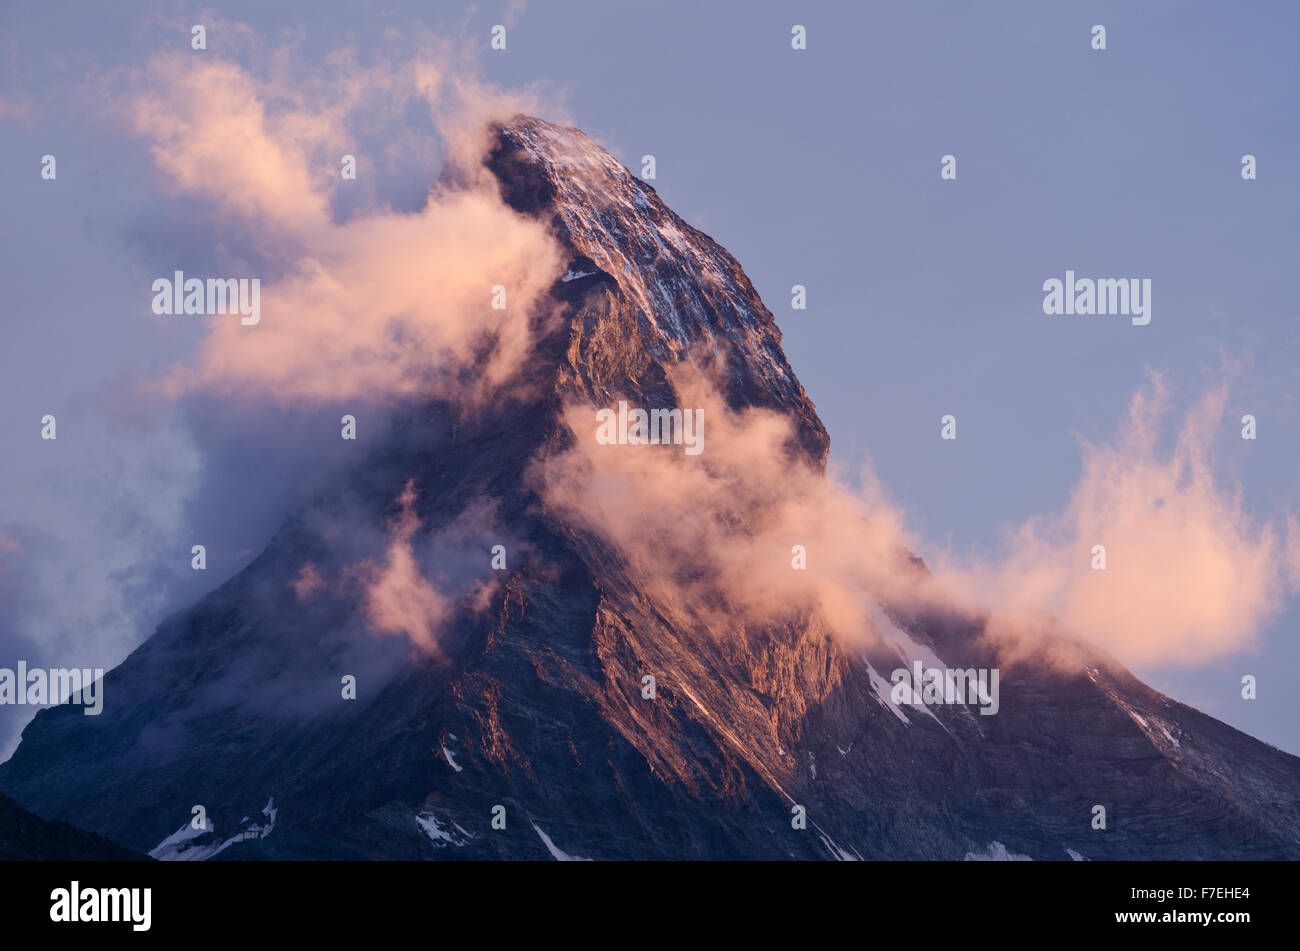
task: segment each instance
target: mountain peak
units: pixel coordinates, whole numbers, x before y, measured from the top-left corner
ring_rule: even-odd
[[[596,402],[606,401],[628,382],[657,377],[648,363],[666,367],[683,359],[726,364],[721,388],[731,407],[762,406],[791,413],[799,419],[800,439],[813,457],[824,462],[830,440],[782,351],[780,329],[737,260],[721,245],[674,213],[652,188],[581,131],[520,114],[492,127],[493,143],[484,162],[500,184],[503,199],[517,212],[546,221],[570,256],[565,275],[558,275],[556,296],[574,303],[573,339],[569,355],[577,359],[578,389]]]
[[[160,629],[107,676],[102,717],[63,703],[37,713],[0,775],[0,785],[21,807],[167,859],[268,858],[955,858],[1014,853],[1039,858],[1295,858],[1300,855],[1300,762],[1160,694],[1108,663],[1068,670],[1019,663],[1002,678],[995,717],[960,698],[894,697],[899,672],[999,673],[977,618],[872,611],[879,640],[856,649],[835,638],[826,612],[789,608],[753,621],[723,605],[701,617],[677,591],[677,578],[709,573],[705,548],[696,560],[655,553],[673,572],[668,586],[573,512],[602,502],[582,490],[571,507],[538,490],[535,463],[568,451],[532,402],[502,401],[490,417],[447,429],[423,412],[345,480],[291,518],[253,563]],[[623,397],[649,407],[681,406],[674,364],[688,361],[706,371],[733,411],[758,405],[788,414],[806,451],[824,460],[828,437],[781,351],[775,322],[733,256],[668,209],[653,190],[582,133],[519,116],[497,127],[485,162],[510,206],[549,225],[568,257],[537,317],[540,344],[520,376],[557,385],[553,397],[603,406]],[[693,528],[713,518],[691,482],[652,521]],[[759,583],[792,552],[782,545],[724,553]],[[436,628],[438,656],[412,655],[395,634]],[[12,807],[33,841],[60,841]],[[826,560],[876,557],[870,547],[822,554]],[[714,454],[691,457],[665,457],[706,473]],[[1099,802],[1113,817],[1104,833],[1088,825]],[[207,830],[191,829],[193,803],[205,805]],[[651,517],[627,522],[656,543]],[[792,806],[805,809],[806,829],[790,823]],[[375,593],[395,603],[376,620]],[[502,828],[490,817],[504,805],[511,820]]]
[[[504,123],[496,123],[491,128],[493,143],[487,165],[501,181],[506,201],[522,213],[534,213],[550,205],[573,209],[586,199],[597,202],[602,211],[608,212],[618,207],[627,212],[646,207],[642,184],[607,151],[579,129],[563,126],[521,114]],[[644,186],[652,195],[654,189]]]

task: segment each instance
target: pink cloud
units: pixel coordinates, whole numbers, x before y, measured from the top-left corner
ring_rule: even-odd
[[[1012,642],[1049,618],[1134,664],[1165,663],[1198,664],[1253,645],[1260,630],[1280,608],[1290,582],[1281,530],[1255,521],[1245,511],[1240,492],[1217,478],[1211,444],[1221,430],[1227,389],[1222,385],[1205,394],[1186,414],[1172,450],[1160,451],[1159,426],[1170,411],[1167,391],[1156,375],[1132,399],[1127,419],[1111,444],[1083,446],[1083,471],[1065,511],[1024,524],[1011,534],[1002,560],[990,563],[947,557],[939,570],[955,591],[987,606],[993,613],[990,626],[995,635]],[[1094,546],[1104,546],[1105,569],[1095,568]]]
[[[408,482],[398,501],[402,510],[390,526],[390,537],[384,563],[369,577],[364,594],[364,608],[371,627],[379,633],[405,635],[419,649],[430,654],[438,654],[437,631],[452,613],[452,602],[434,588],[421,572],[412,547],[412,538],[421,525],[414,509],[416,496],[412,482]]]
[[[872,604],[882,602],[911,607],[945,606],[970,615],[988,615],[987,632],[1009,655],[1044,651],[1043,635],[1081,635],[1130,663],[1199,663],[1248,647],[1280,606],[1292,571],[1300,575],[1300,532],[1284,547],[1279,529],[1251,521],[1238,494],[1216,479],[1210,444],[1221,422],[1226,389],[1214,389],[1189,412],[1173,450],[1161,453],[1156,434],[1168,400],[1157,379],[1134,397],[1129,418],[1112,444],[1084,447],[1082,476],[1065,511],[1015,528],[1000,558],[939,554],[932,575],[920,571],[905,552],[925,550],[867,470],[855,488],[790,451],[791,420],[767,410],[729,411],[705,380],[679,370],[677,388],[680,405],[705,409],[705,452],[692,458],[673,446],[597,445],[594,407],[571,405],[564,416],[575,440],[572,449],[538,464],[542,497],[557,513],[615,547],[638,583],[701,620],[702,629],[723,633],[739,624],[765,623],[815,610],[835,634],[852,645],[872,639]],[[1106,570],[1093,570],[1093,545],[1106,546]],[[806,570],[791,567],[794,545],[806,549]]]
[[[704,410],[704,451],[688,456],[677,446],[598,445],[594,406],[570,405],[564,417],[575,439],[571,451],[543,460],[536,472],[546,504],[566,519],[613,544],[627,562],[632,575],[652,593],[691,614],[704,629],[722,633],[738,624],[762,624],[817,610],[840,636],[859,643],[875,636],[870,614],[875,600],[918,584],[917,571],[905,556],[907,537],[899,516],[868,472],[856,491],[793,450],[791,419],[764,408],[733,413],[704,379],[683,366],[675,381],[680,407]],[[806,568],[796,568],[796,545],[806,552]]]
[[[309,562],[304,564],[298,576],[290,585],[299,600],[307,600],[327,587],[326,582],[313,563]]]
[[[561,253],[544,223],[518,215],[501,200],[495,181],[480,167],[488,117],[508,114],[528,98],[506,96],[479,81],[453,57],[444,62],[418,58],[396,65],[362,67],[342,52],[312,77],[298,76],[279,53],[259,75],[222,59],[164,53],[129,78],[126,114],[171,188],[207,199],[219,224],[258,229],[278,256],[275,279],[252,273],[189,276],[261,279],[260,324],[214,319],[193,360],[172,368],[159,387],[170,398],[197,391],[288,402],[312,402],[356,398],[384,401],[416,394],[474,400],[511,378],[532,345],[537,319],[549,313],[546,292],[562,271]],[[377,121],[376,115],[399,116],[412,98],[423,99],[438,123],[440,143],[414,136],[408,144],[433,156],[439,144],[467,170],[456,189],[430,189],[424,209],[410,214],[371,204],[340,224],[331,215],[331,196],[342,189],[366,189],[340,176],[341,156],[355,153],[363,175],[370,157],[356,145],[355,129]]]

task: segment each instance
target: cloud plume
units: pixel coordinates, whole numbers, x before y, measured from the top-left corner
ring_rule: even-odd
[[[545,292],[562,271],[559,250],[543,223],[518,215],[501,200],[494,182],[479,169],[487,119],[510,114],[528,99],[505,95],[478,81],[441,45],[448,61],[420,57],[398,65],[361,66],[347,53],[333,55],[315,79],[291,79],[281,50],[259,74],[233,62],[166,53],[128,78],[127,119],[174,191],[204,203],[224,238],[226,277],[257,277],[262,281],[261,323],[254,327],[215,317],[193,358],[167,372],[160,389],[170,399],[197,391],[305,404],[358,397],[387,402],[414,395],[472,400],[509,379],[527,353]],[[382,175],[394,141],[425,158],[427,179],[419,209],[401,209],[376,198],[374,179]],[[433,185],[434,160],[445,157],[462,169],[455,188]],[[175,259],[173,266],[197,277],[200,262]],[[357,178],[342,177],[344,155],[356,159]],[[424,117],[424,126],[391,119],[413,113]]]
[[[400,511],[392,526],[384,564],[372,572],[365,591],[364,607],[371,627],[383,634],[405,634],[417,648],[429,653],[437,653],[437,631],[452,613],[452,603],[429,582],[420,570],[412,545],[412,539],[421,524],[414,507],[416,498],[413,484],[408,482],[398,500]]]
[[[571,405],[564,416],[574,438],[573,449],[544,461],[536,471],[543,496],[555,512],[615,545],[639,580],[665,600],[692,613],[709,628],[724,630],[738,622],[760,624],[811,610],[820,610],[835,631],[851,641],[864,642],[873,637],[872,606],[877,600],[919,582],[920,574],[907,554],[909,540],[899,515],[867,470],[856,490],[834,473],[826,475],[794,447],[792,419],[765,408],[732,412],[706,379],[684,364],[674,383],[682,408],[702,409],[706,449],[698,456],[685,455],[675,446],[598,445],[594,410],[591,406]]]
[[[1066,509],[1010,530],[1004,551],[993,557],[927,551],[867,468],[854,486],[832,470],[825,475],[790,450],[792,420],[767,410],[729,411],[705,378],[679,370],[681,405],[703,407],[708,437],[704,454],[690,458],[667,447],[596,444],[593,407],[571,405],[565,417],[575,441],[571,450],[544,463],[539,470],[543,496],[554,509],[614,546],[646,585],[682,602],[711,628],[776,620],[794,611],[817,609],[836,633],[851,645],[872,639],[872,604],[885,602],[910,608],[948,609],[986,618],[986,634],[1009,656],[1041,651],[1043,634],[1081,635],[1132,664],[1171,663],[1198,664],[1250,645],[1285,597],[1295,535],[1288,551],[1279,528],[1251,522],[1238,493],[1217,479],[1210,446],[1222,420],[1226,387],[1212,389],[1188,412],[1173,450],[1161,453],[1158,424],[1170,413],[1168,395],[1157,376],[1134,397],[1127,420],[1109,445],[1084,445],[1081,478]],[[1094,570],[1094,545],[1105,545],[1106,569]],[[934,570],[922,572],[907,552],[924,553]],[[795,568],[795,545],[806,551],[806,568]]]
[[[951,557],[941,560],[941,573],[958,593],[986,604],[992,612],[990,631],[1010,644],[1051,619],[1099,644],[1129,663],[1199,664],[1252,645],[1260,629],[1280,609],[1290,583],[1281,528],[1251,520],[1239,492],[1217,476],[1212,442],[1222,428],[1228,387],[1220,384],[1206,393],[1187,411],[1172,450],[1160,450],[1160,426],[1171,414],[1169,394],[1161,377],[1152,374],[1130,403],[1128,415],[1111,443],[1083,445],[1082,473],[1063,512],[1031,521],[1010,532],[1002,559],[987,562]]]

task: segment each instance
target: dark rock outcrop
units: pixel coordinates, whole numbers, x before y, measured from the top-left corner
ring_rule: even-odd
[[[24,809],[7,796],[0,795],[0,861],[147,861],[147,857],[124,848],[102,836],[90,833],[64,822],[48,821]]]

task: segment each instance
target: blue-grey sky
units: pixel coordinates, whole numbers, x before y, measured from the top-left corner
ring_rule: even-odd
[[[347,46],[368,62],[382,58],[398,36],[429,30],[469,46],[486,80],[507,88],[542,82],[548,99],[631,168],[653,153],[661,197],[737,256],[783,329],[785,351],[832,436],[832,459],[850,468],[868,460],[916,533],[936,550],[997,553],[1008,527],[1064,510],[1081,473],[1081,443],[1110,440],[1149,369],[1163,373],[1171,393],[1171,428],[1208,386],[1230,381],[1214,469],[1257,523],[1281,525],[1299,505],[1300,413],[1295,393],[1300,345],[1300,204],[1295,41],[1300,15],[1293,4],[1091,3],[660,3],[534,2],[527,5],[408,2],[224,2],[213,9],[182,3],[142,3],[114,9],[91,3],[9,2],[0,11],[0,278],[7,290],[0,361],[0,532],[22,541],[23,557],[0,574],[0,667],[18,660],[112,666],[162,617],[240,568],[265,541],[315,463],[309,433],[280,443],[274,409],[256,421],[193,404],[143,419],[117,407],[121,379],[155,371],[192,350],[204,327],[149,318],[141,291],[177,257],[200,266],[241,252],[205,221],[205,207],[166,187],[143,143],[97,105],[93,92],[169,45],[187,50],[191,23],[241,23],[270,47],[293,44],[307,63]],[[1294,598],[1261,628],[1257,645],[1189,668],[1170,662],[1135,667],[1153,686],[1289,751],[1300,752],[1300,612]],[[1152,322],[1044,316],[1042,283],[1071,269],[1091,277],[1150,277]],[[398,206],[416,202],[442,162],[442,155],[389,156],[377,192]],[[209,539],[209,572],[188,571],[193,537]],[[222,57],[238,31],[216,26],[207,53]],[[37,441],[43,414],[58,414],[58,442]],[[940,416],[957,416],[959,439],[939,440]],[[489,49],[490,28],[508,23],[506,51]],[[941,155],[957,156],[957,180],[940,181]],[[1241,415],[1257,416],[1258,439],[1239,439]],[[1259,677],[1258,700],[1240,698],[1242,675]],[[1241,155],[1257,156],[1258,180],[1242,181]],[[42,155],[57,155],[57,180],[40,180]],[[807,286],[807,310],[790,309],[791,285]],[[807,50],[791,50],[791,25],[807,27]],[[1092,25],[1106,26],[1107,50],[1090,48]],[[2,712],[0,742],[10,749],[11,710]]]

